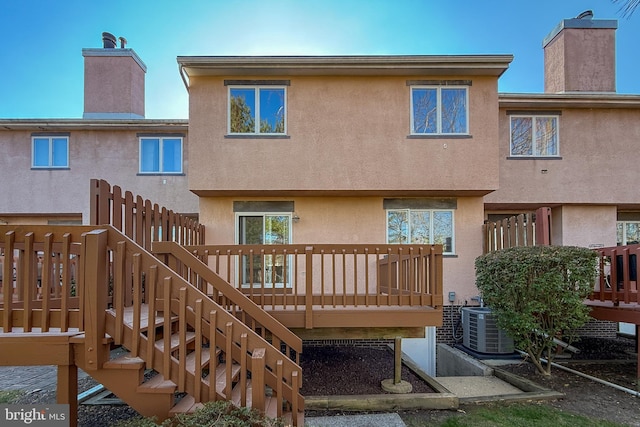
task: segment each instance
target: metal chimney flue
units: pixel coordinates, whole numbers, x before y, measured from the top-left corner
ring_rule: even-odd
[[[116,37],[110,33],[106,32],[102,32],[103,47],[107,49],[111,49],[116,47]]]
[[[124,49],[126,47],[127,39],[121,36],[117,39],[120,41],[120,48]]]

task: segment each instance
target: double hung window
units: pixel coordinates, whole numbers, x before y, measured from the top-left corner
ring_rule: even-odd
[[[510,156],[533,157],[553,157],[559,155],[558,116],[534,115],[512,115],[510,118]]]
[[[32,168],[69,168],[69,136],[53,136],[32,136]]]
[[[439,244],[443,245],[443,253],[454,253],[454,217],[453,210],[443,209],[391,209],[387,211],[387,241],[391,244],[411,244],[415,243],[432,244]]]
[[[417,135],[422,134],[445,135],[468,134],[468,88],[455,86],[411,86],[411,134]]]
[[[286,88],[282,86],[244,86],[229,86],[228,107],[228,134],[265,135],[286,135]]]
[[[183,138],[174,136],[165,137],[157,136],[140,137],[139,173],[144,174],[181,174],[183,171],[182,167],[183,151]]]

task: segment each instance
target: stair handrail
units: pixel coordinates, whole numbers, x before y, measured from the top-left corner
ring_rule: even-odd
[[[232,358],[240,364],[248,362],[241,360],[254,350],[265,349],[264,361],[266,368],[263,373],[265,384],[281,393],[279,398],[283,397],[298,411],[304,410],[304,399],[299,391],[302,383],[302,370],[300,366],[250,328],[219,305],[152,254],[113,227],[109,226],[100,226],[108,231],[108,247],[114,251],[114,271],[119,269],[117,262],[123,262],[138,266],[140,277],[145,271],[145,294],[149,299],[153,277],[159,289],[152,300],[157,300],[158,310],[165,312],[165,320],[169,315],[167,309],[174,315],[179,315],[181,310],[188,309],[189,326],[195,329],[202,327],[203,337],[212,341],[210,330],[210,314],[215,311],[219,326],[233,324],[234,346],[230,347]],[[180,361],[172,357],[159,360],[152,355],[154,352],[144,351],[149,344],[142,334],[138,333],[132,344],[141,349],[140,356],[147,356],[152,367],[165,377],[181,384],[190,395],[196,393],[196,385],[203,387],[204,382],[201,377],[190,382],[180,381],[173,366],[179,366]],[[116,293],[118,277],[114,277],[114,306],[118,304]],[[133,292],[135,300],[142,302],[141,294],[143,290],[139,289]],[[199,312],[203,313],[199,321],[201,326],[196,327],[197,320],[194,315]],[[134,286],[141,288],[141,280],[133,278]],[[165,293],[167,289],[170,293],[170,301],[166,302]],[[138,310],[138,323],[142,313]],[[241,340],[245,340],[246,346],[241,345]],[[240,354],[245,346],[246,353]],[[177,351],[182,354],[183,349]]]
[[[299,364],[299,356],[302,352],[302,340],[276,319],[260,307],[243,293],[217,274],[193,254],[182,246],[174,242],[154,242],[152,246],[152,254],[157,255],[168,255],[172,256],[219,292],[233,304],[242,310],[266,329],[283,344],[296,353],[292,355],[290,351],[284,351],[290,358],[294,357]]]

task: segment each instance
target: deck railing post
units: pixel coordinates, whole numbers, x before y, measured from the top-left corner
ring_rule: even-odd
[[[313,329],[313,247],[308,245],[305,249],[306,258],[305,263],[305,329]],[[320,286],[324,286],[323,282]]]
[[[105,325],[109,279],[108,275],[107,242],[107,230],[95,230],[82,235],[82,259],[84,263],[83,289],[85,294],[84,299],[85,308],[84,313],[85,337],[85,364],[87,370],[98,370],[107,359],[107,351],[103,344],[105,333]]]

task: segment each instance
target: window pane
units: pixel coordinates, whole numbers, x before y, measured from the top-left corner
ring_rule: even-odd
[[[64,167],[68,166],[68,138],[52,138],[52,166],[60,167]]]
[[[630,223],[626,223],[626,240],[625,244],[628,245],[636,244],[640,243],[640,223],[634,222]]]
[[[464,88],[448,89],[441,89],[441,99],[442,133],[467,133],[467,122],[466,91]]]
[[[443,252],[452,252],[453,250],[452,246],[453,228],[453,213],[450,211],[435,211],[433,214],[433,244],[443,244]]]
[[[159,144],[159,139],[141,139],[141,157],[140,168],[141,172],[159,172],[160,161]]]
[[[624,244],[623,237],[623,223],[619,222],[617,224],[617,245],[619,246]]]
[[[182,145],[180,139],[163,139],[163,159],[162,172],[182,172]]]
[[[289,217],[281,215],[282,216],[265,216],[265,236],[264,238],[265,244],[285,244],[289,243]]]
[[[33,149],[33,166],[45,167],[49,166],[49,138],[34,138]]]
[[[412,89],[412,95],[413,133],[437,133],[437,89],[416,89]]]
[[[284,89],[278,88],[280,89],[260,89],[260,133],[284,133],[285,113]]]
[[[411,211],[411,243],[423,243],[427,244],[430,243],[430,211]]]
[[[536,155],[543,156],[552,156],[558,154],[557,147],[558,149],[557,140],[557,118],[553,117],[536,117]]]
[[[251,88],[247,89],[241,88],[232,88],[230,91],[230,133],[255,133],[255,89]]]
[[[511,117],[511,155],[533,155],[532,140],[532,119],[529,117]]]
[[[388,235],[388,243],[393,244],[404,244],[408,242],[408,212],[403,210],[397,210],[393,211],[388,211],[387,215]]]

